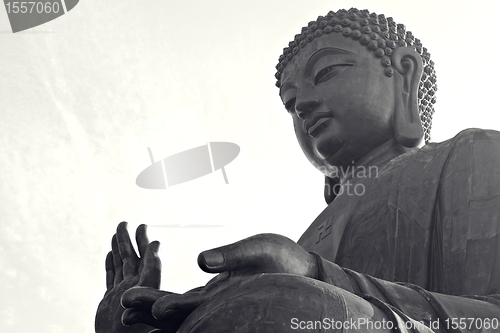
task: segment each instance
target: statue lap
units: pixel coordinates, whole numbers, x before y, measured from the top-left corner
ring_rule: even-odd
[[[262,332],[289,332],[297,329],[303,332],[342,332],[348,330],[354,332],[374,332],[374,327],[379,328],[376,332],[392,332],[391,327],[395,327],[399,324],[394,322],[394,316],[388,307],[381,308],[354,294],[329,284],[310,278],[287,274],[259,274],[251,277],[241,284],[231,286],[197,308],[184,322],[178,331],[179,333],[214,332],[235,332],[239,333]],[[414,332],[432,332],[426,328],[415,324],[422,329]],[[406,332],[403,326],[401,332]]]

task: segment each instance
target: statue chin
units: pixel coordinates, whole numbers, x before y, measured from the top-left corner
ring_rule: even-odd
[[[315,146],[315,150],[322,160],[328,161],[335,154],[341,149],[344,144],[339,138],[332,135],[333,134],[327,135],[330,133],[323,133],[325,134],[317,138],[314,144]]]

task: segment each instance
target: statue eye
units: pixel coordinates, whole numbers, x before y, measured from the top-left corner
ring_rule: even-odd
[[[314,84],[319,84],[327,81],[339,74],[344,70],[348,68],[346,67],[352,66],[352,64],[334,64],[336,65],[331,65],[324,68],[319,71],[316,75],[314,79]]]
[[[286,110],[290,113],[293,113],[295,110],[295,104],[296,98],[291,98],[290,100],[286,102],[285,106]]]

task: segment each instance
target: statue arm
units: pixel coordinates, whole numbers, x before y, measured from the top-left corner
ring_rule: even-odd
[[[412,318],[429,326],[436,322],[440,324],[439,332],[449,332],[458,327],[454,332],[468,332],[494,320],[497,324],[500,320],[500,292],[498,280],[500,228],[498,209],[500,202],[500,132],[471,129],[460,133],[449,143],[453,144],[441,175],[436,212],[434,218],[437,237],[432,245],[432,262],[429,289],[438,292],[431,292],[414,284],[389,282],[339,266],[315,254],[317,260],[318,274],[317,279],[364,297],[375,298],[401,311]],[[462,294],[489,295],[487,296],[453,296]],[[459,330],[461,326],[467,326],[467,329]],[[499,326],[493,331],[498,332]]]
[[[454,145],[447,159],[440,181],[437,206],[433,217],[435,222],[433,232],[437,236],[432,245],[430,261],[430,290],[445,294],[462,295],[486,295],[500,293],[500,157],[500,132],[489,130],[469,129],[458,134],[453,141]]]
[[[486,326],[484,332],[488,332],[488,325],[497,330],[500,326],[500,295],[478,296],[454,296],[430,292],[418,286],[407,283],[394,283],[356,272],[339,266],[323,258],[315,253],[311,253],[317,258],[318,280],[331,284],[362,297],[371,303],[375,299],[381,301],[395,311],[404,318],[406,316],[427,326],[432,328],[437,332],[451,332],[453,328],[466,328],[458,332],[470,332]]]

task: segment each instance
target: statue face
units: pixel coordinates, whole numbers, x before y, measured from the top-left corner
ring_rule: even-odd
[[[281,79],[280,95],[285,106],[292,116],[296,136],[302,149],[310,162],[327,176],[332,174],[339,167],[347,168],[371,151],[394,137],[392,123],[396,92],[394,79],[386,76],[380,59],[358,42],[336,33],[332,33],[315,39],[296,54],[284,69]]]

